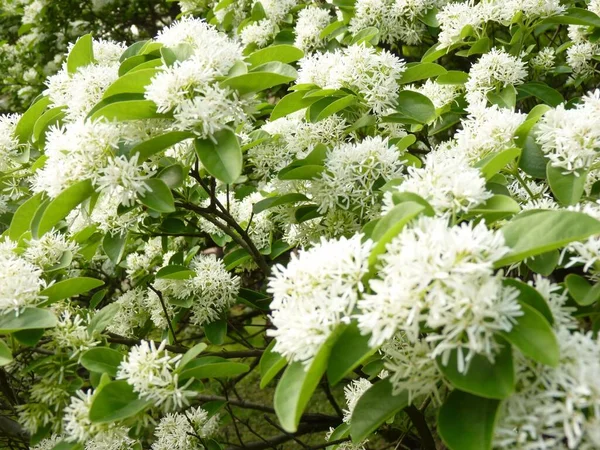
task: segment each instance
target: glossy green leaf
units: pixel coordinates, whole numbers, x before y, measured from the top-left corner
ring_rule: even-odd
[[[441,358],[437,358],[437,363],[440,370],[452,385],[458,389],[476,395],[487,398],[498,399],[504,399],[509,397],[515,390],[515,372],[513,362],[511,346],[505,342],[501,349],[495,357],[493,364],[486,356],[477,354],[470,360],[467,372],[461,372],[458,362],[458,353],[456,350],[451,352],[448,362],[444,365]]]
[[[170,189],[168,187],[162,180],[155,178],[144,181],[150,189],[150,192],[145,192],[143,196],[138,197],[141,203],[153,210],[162,213],[169,213],[175,211],[174,199]]]
[[[187,351],[183,356],[178,365],[175,372],[180,372],[186,368],[187,364],[193,360],[209,346],[205,343],[198,343]]]
[[[276,340],[272,340],[261,357],[260,364],[260,373],[261,377],[260,384],[260,388],[264,389],[270,382],[287,364],[287,360],[281,355],[272,350],[276,343]]]
[[[15,128],[14,135],[18,138],[19,142],[23,144],[27,142],[31,139],[36,122],[43,114],[50,102],[48,97],[43,96],[29,107],[19,120]]]
[[[152,401],[140,399],[137,394],[133,391],[133,387],[125,380],[119,380],[110,382],[99,388],[95,393],[89,413],[89,419],[94,423],[108,423],[126,419],[139,413],[145,409],[153,403]]]
[[[533,308],[523,302],[520,303],[523,315],[516,318],[516,323],[510,331],[501,333],[507,340],[521,351],[526,356],[538,362],[554,367],[558,365],[560,357],[560,352],[557,339],[550,325],[543,315]]]
[[[586,214],[578,212],[561,210],[540,210],[532,214],[518,215],[500,229],[504,236],[507,246],[511,248],[511,252],[503,258],[496,262],[495,266],[499,267],[521,261],[526,258],[564,247],[568,243],[581,240],[600,233],[600,222]]]
[[[438,432],[449,450],[491,450],[497,414],[500,404],[500,400],[482,398],[459,390],[453,390],[440,409],[438,417]]]
[[[214,177],[225,183],[230,184],[236,181],[242,173],[243,163],[243,156],[236,134],[227,129],[224,129],[214,134],[215,143],[210,139],[197,139],[194,141],[196,152],[204,168]]]
[[[12,352],[11,350],[4,341],[0,339],[0,367],[4,366],[12,362],[13,360]]]
[[[85,180],[77,183],[66,189],[50,202],[44,211],[37,228],[37,237],[41,236],[52,229],[55,225],[63,219],[76,207],[94,193],[94,189],[90,180]]]
[[[560,92],[541,82],[528,82],[517,87],[518,94],[524,94],[533,96],[545,103],[551,106],[555,107],[564,102],[564,99]]]
[[[270,120],[273,121],[280,118],[302,109],[308,107],[319,100],[319,98],[313,97],[305,98],[305,91],[297,91],[289,94],[284,97],[278,102],[276,104],[271,114]]]
[[[402,115],[419,123],[428,123],[434,120],[436,116],[434,105],[428,97],[414,91],[404,90],[399,93],[398,98],[398,104],[395,109]]]
[[[344,330],[334,345],[332,350],[327,369],[327,377],[331,385],[335,385],[351,372],[376,351],[376,348],[369,345],[370,335],[362,335],[359,330],[356,322],[353,322]]]
[[[292,204],[303,201],[307,201],[309,200],[304,194],[296,193],[292,193],[279,196],[269,197],[262,200],[258,202],[253,205],[253,210],[256,215],[268,209],[278,206],[286,204]]]
[[[177,265],[169,265],[161,268],[156,274],[156,279],[162,279],[183,280],[191,278],[195,276],[196,272],[192,270],[185,266]]]
[[[540,312],[548,322],[548,323],[553,324],[554,320],[551,310],[543,296],[532,286],[517,279],[505,278],[502,283],[507,286],[511,286],[519,291],[519,301],[528,305]]]
[[[115,265],[119,264],[122,259],[124,255],[125,250],[127,241],[127,234],[115,234],[107,233],[104,237],[102,241],[102,247],[104,252]]]
[[[231,77],[221,82],[222,86],[231,88],[236,90],[241,94],[245,94],[253,92],[259,92],[273,87],[279,85],[288,83],[294,81],[297,77],[297,72],[292,66],[279,62],[268,62],[257,67],[248,73]]]
[[[17,241],[22,234],[30,229],[31,222],[42,201],[42,192],[31,197],[19,206],[12,218],[8,232],[8,236],[12,241]]]
[[[139,93],[144,94],[146,90],[146,86],[148,86],[153,78],[159,73],[159,70],[155,68],[148,68],[150,69],[137,70],[133,72],[130,72],[120,77],[105,90],[102,98],[107,98],[116,95],[126,93]]]
[[[186,368],[180,372],[179,380],[186,380],[193,377],[198,380],[209,378],[225,378],[234,377],[242,374],[248,372],[249,368],[247,364],[236,362],[232,362],[222,358],[202,357],[194,360],[187,364]]]
[[[358,443],[367,438],[389,419],[409,405],[408,393],[403,391],[393,396],[393,387],[388,378],[377,382],[370,387],[359,399],[353,411],[350,421],[350,434],[354,443]]]
[[[419,63],[409,67],[404,71],[400,80],[399,79],[399,84],[405,84],[414,83],[414,82],[431,78],[446,74],[447,72],[445,68],[437,64],[433,63]]]
[[[348,95],[338,99],[329,104],[321,110],[316,117],[314,122],[318,122],[351,106],[357,103],[357,98],[353,95]]]
[[[256,51],[249,55],[246,59],[251,65],[255,67],[270,62],[292,63],[299,60],[304,56],[304,52],[300,49],[292,45],[287,45],[283,44],[281,45],[273,45]]]
[[[495,175],[503,169],[509,164],[517,159],[521,153],[521,149],[517,148],[511,148],[498,152],[494,152],[476,163],[474,166],[480,169],[482,175],[486,180],[490,180]]]
[[[155,103],[149,100],[141,99],[117,101],[112,102],[113,96],[106,99],[107,103],[93,112],[89,118],[93,120],[100,118],[104,118],[110,121],[123,121],[147,119],[162,118],[169,117],[164,114],[158,113]],[[119,97],[128,94],[118,94]]]
[[[106,373],[112,377],[116,376],[118,368],[124,357],[124,355],[116,350],[106,347],[98,347],[96,348],[92,348],[83,353],[80,360],[82,366],[91,371],[99,373]]]
[[[557,249],[549,252],[544,253],[525,260],[526,265],[533,271],[544,276],[550,276],[557,266],[560,258],[560,253]]]
[[[588,10],[580,8],[570,8],[562,14],[550,16],[541,23],[550,24],[563,24],[576,25],[600,27],[600,17]]]
[[[303,362],[294,362],[287,367],[276,388],[274,399],[274,406],[276,414],[283,429],[288,432],[294,432],[297,430],[300,418],[318,384],[326,370],[328,361],[332,348],[343,329],[342,325],[332,333],[332,334],[322,346],[307,367]]]
[[[582,276],[575,274],[569,274],[565,279],[566,286],[573,299],[581,306],[590,306],[600,300],[600,283],[597,283],[593,286]]]
[[[69,278],[58,282],[41,291],[40,295],[46,297],[43,303],[45,306],[61,300],[70,298],[87,292],[105,284],[104,281],[88,277],[77,277],[73,278]]]
[[[565,206],[568,206],[577,204],[583,195],[587,176],[587,172],[581,172],[576,175],[575,173],[564,173],[564,169],[555,167],[553,167],[551,162],[548,162],[546,169],[548,183],[553,194],[560,203]]]
[[[93,47],[93,40],[91,34],[86,34],[78,39],[68,55],[67,62],[67,70],[69,74],[74,74],[78,68],[88,65],[94,62]]]
[[[183,140],[191,138],[195,136],[194,133],[178,131],[171,131],[142,142],[132,147],[130,153],[132,156],[139,153],[138,161],[140,163],[146,160],[152,156],[175,145]]]
[[[13,312],[0,315],[0,333],[6,333],[21,330],[31,329],[52,328],[56,326],[57,322],[56,316],[49,309],[31,308],[26,308],[17,315]]]
[[[227,336],[227,320],[222,319],[204,325],[204,330],[207,338],[211,344],[216,345],[221,345],[224,343]]]

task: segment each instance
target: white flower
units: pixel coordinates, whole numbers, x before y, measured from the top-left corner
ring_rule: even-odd
[[[419,396],[432,394],[437,403],[441,403],[441,396],[438,387],[443,378],[442,374],[435,360],[430,357],[434,345],[422,339],[411,341],[402,337],[398,337],[387,342],[381,349],[385,357],[385,366],[388,373],[386,377],[393,386],[393,394],[397,395],[404,390],[408,391],[409,403]]]
[[[134,337],[136,331],[144,325],[148,318],[148,314],[145,303],[145,294],[141,287],[137,287],[122,294],[115,302],[119,307],[112,320],[107,326],[107,331],[127,337]]]
[[[469,78],[465,86],[469,103],[476,103],[479,99],[484,98],[487,93],[499,87],[515,86],[523,83],[527,75],[526,65],[520,58],[510,55],[506,51],[495,48],[487,53],[483,54],[477,62],[473,64],[469,73]]]
[[[105,431],[101,431],[85,443],[85,450],[133,450],[136,442],[128,436],[128,429],[125,427],[114,427]]]
[[[181,280],[158,279],[154,284],[155,288],[163,293],[167,298],[171,297],[181,300],[194,299],[191,308],[193,314],[192,321],[198,325],[203,325],[218,319],[222,313],[234,303],[240,286],[240,279],[231,275],[225,268],[224,263],[213,255],[196,255],[190,264],[190,269],[196,273],[192,278]]]
[[[246,46],[254,43],[259,49],[265,46],[276,36],[278,29],[276,23],[269,19],[263,19],[257,22],[248,24],[241,30],[240,37],[241,42]]]
[[[598,90],[584,97],[583,102],[572,109],[566,109],[564,105],[560,105],[554,109],[547,111],[538,123],[536,131],[536,140],[554,167],[562,168],[566,172],[573,172],[577,174],[579,171],[586,170],[597,160],[598,154],[597,150],[600,146],[600,122],[597,115],[600,92]]]
[[[51,197],[55,197],[65,189],[79,181],[90,179],[95,180],[98,176],[99,170],[105,167],[110,157],[114,155],[114,151],[118,145],[120,134],[118,125],[99,121],[89,121],[80,120],[67,124],[64,128],[52,126],[47,134],[45,153],[48,158],[44,166],[35,172],[32,184],[34,192],[45,192]]]
[[[202,439],[210,437],[216,433],[218,425],[219,416],[215,415],[209,418],[208,413],[200,407],[187,409],[181,413],[168,414],[161,419],[154,432],[156,439],[152,446],[152,450],[188,450],[196,448],[202,448],[202,444],[198,441],[198,437]]]
[[[299,76],[297,80],[297,84],[312,83],[324,89],[339,89],[343,87],[356,90],[363,97],[366,104],[377,114],[381,114],[396,105],[399,88],[397,81],[405,69],[404,62],[386,50],[378,52],[372,47],[355,44],[344,49],[326,53],[317,53],[304,57],[300,62]]]
[[[556,55],[554,49],[551,47],[547,47],[542,49],[541,49],[539,53],[530,60],[530,63],[533,68],[542,72],[551,71],[554,67]]]
[[[285,18],[292,8],[298,4],[298,0],[260,0],[266,15],[270,19],[276,22],[278,22]],[[258,3],[259,0],[254,0],[253,3]]]
[[[58,349],[70,349],[72,357],[79,355],[87,350],[96,346],[99,342],[95,340],[93,336],[88,331],[88,325],[81,316],[65,311],[61,315],[55,328],[50,330],[49,335]]]
[[[129,353],[119,366],[116,378],[126,380],[140,396],[141,398],[153,401],[155,406],[162,406],[163,410],[167,411],[180,408],[187,404],[190,398],[195,393],[186,390],[187,385],[180,387],[178,383],[178,376],[174,372],[182,355],[172,357],[165,349],[166,341],[162,342],[157,349],[153,341],[143,341],[138,345],[131,348]]]
[[[440,26],[440,32],[438,38],[440,47],[447,47],[462,40],[461,33],[464,27],[470,26],[477,32],[481,30],[482,24],[487,20],[483,15],[483,10],[479,3],[474,5],[472,2],[452,2],[445,5],[437,14],[437,20]]]
[[[561,328],[572,329],[577,327],[577,321],[573,314],[576,310],[574,307],[566,306],[569,301],[568,291],[557,284],[553,283],[548,279],[544,278],[540,275],[536,274],[533,281],[527,282],[539,292],[546,301],[551,311],[554,321],[553,325],[556,330]]]
[[[312,51],[322,46],[326,41],[320,37],[320,33],[330,24],[331,17],[327,9],[314,6],[308,6],[300,11],[296,22],[295,35],[296,33],[295,46],[306,52]]]
[[[428,97],[432,102],[436,108],[441,108],[453,102],[460,93],[462,89],[462,85],[443,84],[439,84],[436,82],[428,79],[422,86],[418,87],[412,85],[406,86],[406,90],[417,92]]]
[[[354,380],[348,384],[344,387],[344,395],[347,403],[347,407],[344,411],[343,421],[349,424],[353,413],[356,406],[360,398],[371,386],[371,382],[364,378],[359,378]]]
[[[573,70],[573,76],[586,77],[593,75],[594,71],[593,57],[599,53],[600,53],[600,47],[596,43],[592,43],[588,41],[575,43],[567,49],[566,53],[567,57],[566,56],[567,63]]]
[[[458,350],[458,366],[460,371],[466,370],[469,360],[476,354],[483,354],[493,360],[496,347],[494,336],[497,331],[508,331],[512,328],[515,317],[522,315],[516,299],[518,292],[511,288],[502,287],[501,275],[493,275],[493,263],[509,252],[501,233],[488,230],[483,222],[476,225],[466,223],[449,228],[445,218],[419,218],[413,225],[406,228],[387,245],[387,252],[380,257],[379,278],[369,281],[373,294],[368,294],[357,303],[361,312],[357,314],[360,329],[364,333],[372,333],[370,345],[377,346],[394,336],[397,331],[403,331],[412,343],[418,341],[421,323],[434,331],[427,333],[426,341],[435,344],[430,357],[442,356],[446,362],[452,350]]]
[[[13,312],[19,313],[24,308],[30,306],[35,306],[41,299],[40,292],[45,285],[40,268],[32,264],[26,260],[12,253],[13,244],[6,240],[2,245],[2,251],[0,251],[0,288],[0,314],[5,314]]]
[[[0,115],[0,172],[8,171],[17,167],[17,162],[13,159],[21,153],[22,147],[15,135],[16,126],[22,116],[18,114],[10,114],[8,115]]]
[[[427,200],[438,214],[453,213],[466,213],[471,209],[483,203],[492,196],[492,193],[486,190],[486,181],[479,170],[469,166],[464,156],[455,152],[434,151],[428,154],[424,162],[424,167],[418,168],[412,166],[408,168],[408,175],[401,184],[385,194],[384,213],[394,207],[392,200],[393,196],[392,192],[408,192],[416,194]]]
[[[91,222],[98,226],[98,229],[106,233],[115,234],[122,234],[132,228],[146,217],[146,213],[140,211],[135,209],[125,212],[120,212],[119,209],[122,200],[118,197],[105,194],[101,194],[95,205],[93,210],[89,218]],[[82,207],[79,211],[81,217],[76,220],[83,220],[87,214]]]
[[[102,168],[96,182],[97,189],[104,192],[106,195],[118,197],[122,205],[129,206],[133,206],[138,196],[143,196],[148,192],[152,191],[145,181],[151,177],[155,172],[145,163],[138,165],[138,161],[139,153],[136,153],[128,160],[125,156],[113,157],[109,159],[106,166]]]
[[[287,267],[279,265],[274,266],[268,289],[273,296],[271,320],[276,329],[268,330],[268,334],[276,338],[275,350],[291,361],[302,361],[307,363],[313,358],[320,347],[340,323],[347,321],[358,299],[359,293],[363,291],[362,277],[367,273],[368,267],[367,261],[372,245],[371,240],[361,244],[362,235],[356,235],[350,239],[342,238],[328,241],[324,239],[318,244],[307,250],[300,251],[298,255],[293,254]]]
[[[78,390],[75,396],[71,397],[71,402],[64,410],[64,431],[66,435],[66,440],[72,442],[84,442],[92,437],[104,429],[103,424],[94,423],[89,419],[89,414],[93,398],[93,390],[86,391]]]
[[[72,241],[65,235],[54,230],[46,233],[38,239],[32,239],[27,242],[27,247],[22,257],[33,264],[46,269],[59,264],[64,254],[68,252],[72,254],[76,253],[79,248],[78,244]]]
[[[64,439],[61,435],[53,434],[48,438],[44,439],[37,444],[30,449],[32,450],[51,450]]]
[[[382,180],[387,181],[400,175],[403,165],[400,153],[396,147],[389,144],[388,140],[377,136],[367,138],[356,144],[341,144],[328,152],[325,161],[325,170],[312,186],[313,199],[319,204],[319,212],[326,212],[335,207],[350,210],[355,210],[361,215],[376,207],[377,199],[375,192],[375,184]]]

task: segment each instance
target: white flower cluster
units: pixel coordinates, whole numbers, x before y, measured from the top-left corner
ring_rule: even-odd
[[[373,138],[369,137],[355,145],[350,143],[338,145],[328,152],[325,161],[325,170],[319,178],[311,186],[312,198],[319,206],[319,211],[326,213],[334,207],[357,211],[360,216],[371,217],[377,213],[378,201],[374,186],[382,180],[388,181],[399,176],[403,167],[401,155],[397,148],[387,140],[378,136]]]
[[[274,266],[268,289],[273,296],[271,320],[276,329],[267,331],[269,335],[276,338],[275,351],[283,355],[290,361],[302,361],[308,364],[338,325],[349,320],[360,294],[364,289],[362,278],[368,271],[367,259],[372,245],[370,241],[361,243],[362,235],[356,235],[350,239],[324,240],[307,250],[300,251],[298,255],[293,255],[286,267],[279,265]]]
[[[37,266],[15,253],[16,244],[6,238],[4,242],[0,242],[0,278],[2,281],[0,284],[0,314],[5,314],[14,312],[18,315],[20,311],[29,306],[34,306],[41,301],[40,291],[45,287],[45,283],[42,270]]]
[[[343,421],[346,423],[349,423],[357,403],[360,398],[371,386],[371,382],[364,378],[358,378],[350,383],[344,387],[344,395],[347,403],[347,407],[344,411]]]
[[[377,114],[382,114],[390,108],[396,105],[399,88],[397,81],[405,70],[405,66],[402,60],[386,50],[378,52],[374,48],[356,44],[343,49],[325,53],[315,53],[305,57],[301,60],[297,84],[314,84],[324,89],[338,89],[345,88],[356,91],[363,98],[365,103]]]
[[[208,438],[215,434],[217,430],[219,419],[219,415],[213,415],[211,418],[206,411],[200,407],[186,409],[181,413],[172,413],[168,414],[161,419],[154,432],[156,440],[152,445],[152,450],[188,450],[198,448],[203,448],[200,439]]]
[[[446,365],[453,349],[457,351],[458,367],[461,372],[465,371],[471,358],[477,354],[482,354],[493,360],[497,345],[493,337],[497,331],[510,331],[516,318],[522,314],[516,299],[519,293],[512,288],[502,286],[502,274],[494,275],[492,264],[506,254],[508,250],[500,233],[488,230],[483,222],[476,225],[466,223],[449,228],[445,218],[420,218],[412,225],[407,227],[387,245],[387,252],[380,257],[379,273],[381,279],[372,279],[369,284],[373,293],[358,301],[358,324],[363,333],[371,333],[371,345],[377,346],[392,338],[399,331],[403,332],[407,340],[413,344],[419,342],[421,325],[433,330],[427,334],[426,342],[433,344],[429,357],[434,358],[440,356]]]
[[[165,349],[166,341],[161,342],[158,349],[153,341],[143,341],[138,345],[131,348],[128,354],[119,366],[116,378],[126,380],[138,394],[141,398],[152,401],[155,406],[160,406],[163,410],[168,411],[175,409],[179,409],[188,404],[189,400],[195,393],[186,389],[191,380],[185,386],[179,386],[178,376],[175,372],[182,355],[172,356]]]
[[[17,168],[19,164],[15,159],[22,153],[22,147],[15,133],[17,124],[21,117],[19,114],[10,114],[8,115],[0,115],[0,172],[5,172]]]
[[[295,34],[296,36],[294,45],[306,52],[314,51],[324,45],[325,40],[320,37],[322,31],[328,26],[331,21],[331,17],[327,9],[314,6],[308,6],[300,11],[296,23]]]
[[[440,151],[429,152],[424,162],[424,167],[416,168],[412,166],[408,168],[408,175],[400,185],[395,187],[393,191],[386,192],[384,200],[384,213],[393,207],[393,192],[408,192],[416,194],[425,199],[433,208],[438,215],[449,214],[454,215],[467,212],[474,207],[483,203],[493,195],[486,188],[486,182],[479,170],[470,166],[463,154],[451,151]]]
[[[216,82],[219,77],[226,75],[235,63],[242,60],[242,51],[239,45],[202,20],[186,16],[160,32],[156,41],[167,47],[187,52],[185,59],[176,61],[173,65],[164,65],[146,88],[145,97],[155,103],[159,112],[173,112],[175,119],[174,127],[180,130],[189,130],[205,138],[224,128],[230,122],[240,123],[246,120],[242,102],[231,89],[219,86]]]
[[[547,157],[551,162],[553,166],[575,174],[589,170],[593,164],[598,161],[598,148],[600,148],[600,120],[598,116],[600,109],[600,89],[583,96],[583,102],[568,110],[563,103],[554,109],[547,111],[537,125],[536,140]]]
[[[46,233],[38,239],[32,239],[27,242],[27,247],[23,254],[23,258],[43,269],[48,269],[60,263],[61,260],[66,253],[70,257],[78,251],[79,245],[71,240],[65,235],[53,230]]]
[[[187,280],[159,279],[154,283],[155,288],[163,294],[167,299],[186,300],[193,299],[191,306],[193,324],[203,325],[218,319],[223,312],[234,303],[240,286],[240,277],[233,276],[226,270],[224,264],[213,255],[198,255],[190,262],[190,269],[197,274]]]

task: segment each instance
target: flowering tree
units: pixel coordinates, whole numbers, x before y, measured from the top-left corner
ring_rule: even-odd
[[[525,0],[458,3],[394,0],[339,0],[315,2],[292,0],[182,0],[182,17],[150,38],[130,45],[86,34],[71,44],[61,70],[45,80],[45,89],[25,113],[0,116],[0,389],[0,435],[6,448],[113,450],[266,449],[270,448],[351,449],[413,448],[462,450],[511,449],[600,449],[600,205],[600,95],[597,72],[600,3]]]

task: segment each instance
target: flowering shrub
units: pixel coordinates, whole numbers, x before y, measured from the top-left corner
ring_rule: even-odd
[[[456,2],[388,0],[301,1],[297,0],[187,0],[179,3],[184,15],[149,39],[129,45],[86,33],[71,45],[59,72],[46,78],[44,91],[24,113],[0,116],[0,387],[3,393],[0,429],[7,448],[152,450],[304,448],[319,449],[410,448],[464,450],[507,449],[600,449],[600,119],[597,67],[600,4],[551,0]]]

